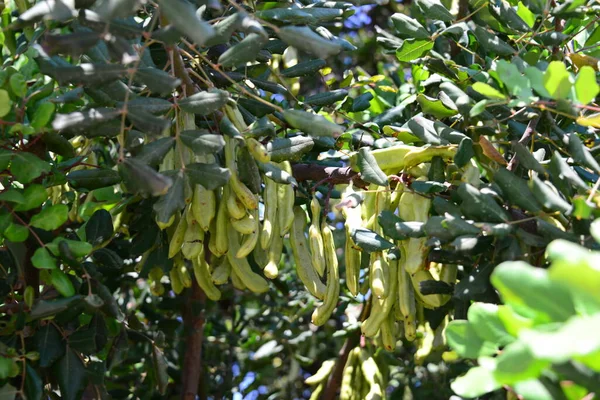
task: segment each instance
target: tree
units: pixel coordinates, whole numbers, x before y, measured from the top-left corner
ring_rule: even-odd
[[[586,255],[584,248],[598,248],[593,220],[598,214],[599,166],[594,145],[598,128],[598,7],[591,1],[542,2],[479,2],[426,0],[364,8],[336,2],[269,3],[108,0],[15,2],[2,3],[0,94],[2,188],[0,192],[2,328],[0,336],[0,393],[7,398],[218,398],[244,391],[273,398],[379,398],[399,396],[446,399],[454,393],[467,397],[503,395],[503,389],[530,398],[581,398],[596,390],[598,342],[592,338],[559,354],[534,346],[537,339],[556,344],[572,340],[575,327],[595,328],[598,305],[591,283],[599,280],[591,257],[580,255],[567,289],[544,275],[566,277],[556,248]],[[546,273],[545,249],[554,238],[584,246],[548,247],[554,264]],[[345,24],[356,11],[370,14],[359,25]],[[558,292],[564,300],[562,309],[544,308]]]

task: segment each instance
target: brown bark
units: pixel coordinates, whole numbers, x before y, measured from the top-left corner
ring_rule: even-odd
[[[183,318],[186,335],[184,352],[185,350],[185,355],[183,363],[182,394],[182,399],[187,400],[195,400],[197,394],[201,376],[202,364],[202,347],[204,336],[204,330],[205,316],[203,310],[206,298],[204,293],[194,279],[191,291],[185,305]]]
[[[350,333],[340,351],[336,363],[321,397],[321,400],[332,400],[337,399],[337,393],[340,387],[343,376],[343,372],[350,352],[359,344],[361,334],[361,330],[356,330]]]
[[[292,167],[294,177],[298,182],[307,181],[311,181],[327,183],[332,185],[353,182],[360,187],[366,187],[369,185],[362,180],[358,172],[353,171],[350,167],[332,167],[314,164],[294,164]]]

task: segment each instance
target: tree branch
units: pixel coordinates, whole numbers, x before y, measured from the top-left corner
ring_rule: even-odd
[[[298,181],[312,181],[333,184],[333,185],[338,184],[354,182],[354,184],[362,188],[368,187],[367,183],[361,179],[360,174],[354,171],[349,167],[333,167],[314,164],[293,164],[292,169],[294,178]]]
[[[350,333],[339,352],[337,361],[321,397],[321,400],[333,400],[337,398],[337,393],[341,385],[344,370],[349,354],[359,343],[361,333],[360,328]]]
[[[199,286],[194,278],[192,278],[193,282],[191,292],[185,304],[183,318],[186,335],[185,348],[184,347],[185,355],[183,363],[182,392],[182,399],[187,400],[195,400],[197,395],[200,381],[202,365],[202,346],[204,334],[204,328],[205,318],[204,314],[205,294]]]

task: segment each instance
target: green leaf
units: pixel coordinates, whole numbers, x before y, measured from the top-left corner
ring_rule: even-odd
[[[480,221],[503,222],[511,220],[505,210],[497,204],[495,200],[489,195],[481,192],[470,184],[464,183],[458,187],[458,194],[462,200],[461,209],[466,216]]]
[[[283,41],[296,48],[323,59],[325,59],[342,51],[342,47],[339,43],[332,41],[326,39],[312,31],[311,29],[305,26],[286,26],[279,29],[278,35]]]
[[[348,94],[348,89],[337,89],[335,90],[322,92],[311,96],[307,96],[304,100],[304,103],[314,106],[326,106],[331,105],[346,98]]]
[[[0,89],[0,118],[4,117],[10,113],[12,109],[13,102],[10,98],[9,93],[5,90],[4,89]]]
[[[455,164],[460,168],[461,168],[468,164],[475,155],[473,147],[473,142],[471,138],[465,136],[461,141],[454,159]]]
[[[475,303],[469,308],[468,315],[468,319],[474,329],[479,337],[485,340],[496,344],[500,346],[504,346],[513,342],[515,338],[509,334],[505,328],[503,323],[498,314],[498,306],[493,304],[483,303]]]
[[[112,250],[107,248],[102,248],[97,250],[92,253],[92,256],[97,264],[103,267],[111,269],[118,270],[122,269],[124,262],[122,258],[118,256],[119,255]]]
[[[362,249],[367,252],[372,252],[385,250],[394,247],[394,244],[388,241],[384,238],[376,233],[370,230],[363,228],[357,228],[352,230],[351,235],[353,241],[356,245]]]
[[[504,0],[496,0],[489,3],[488,7],[490,12],[501,24],[510,29],[519,32],[526,32],[530,31],[530,26],[521,18],[517,12],[513,9],[511,4]]]
[[[517,341],[510,344],[503,349],[501,354],[496,359],[496,368],[494,371],[494,376],[498,382],[506,384],[513,384],[520,381],[537,378],[542,374],[542,372],[551,364],[547,361],[537,359],[526,344],[521,341]]]
[[[89,191],[106,187],[112,186],[122,181],[118,172],[113,170],[102,168],[96,168],[94,169],[84,169],[71,172],[66,176],[70,186],[79,191]]]
[[[533,267],[524,262],[517,261],[515,262],[505,262],[496,267],[490,278],[491,282],[499,292],[506,304],[519,307],[526,306],[538,312],[544,313],[551,321],[564,321],[575,314],[575,308],[569,292],[563,285],[550,279],[548,271]],[[551,302],[546,300],[552,298]]]
[[[42,205],[48,198],[48,194],[45,187],[41,185],[37,184],[33,184],[26,187],[23,193],[24,201],[22,204],[17,205],[14,209],[16,211],[27,211],[38,207]]]
[[[157,215],[157,220],[164,223],[168,222],[172,215],[176,212],[180,210],[186,205],[185,200],[185,187],[186,183],[185,176],[183,171],[178,171],[174,176],[172,180],[172,184],[164,195],[162,195],[154,205],[153,208]]]
[[[513,383],[515,385],[511,385],[516,393],[526,399],[551,400],[559,398],[562,394],[559,389],[545,384],[541,381],[536,379],[532,379]],[[582,398],[582,396],[578,398]]]
[[[454,17],[444,5],[438,0],[416,0],[415,3],[423,14],[428,18],[435,20],[440,20],[446,22],[452,22],[454,19]]]
[[[5,357],[0,354],[0,379],[3,380],[17,376],[19,373],[19,369],[16,363],[16,359]]]
[[[554,330],[539,328],[535,328],[521,333],[521,340],[527,344],[535,357],[555,363],[563,363],[569,361],[575,357],[584,356],[593,352],[600,350],[600,336],[596,334],[600,326],[600,313],[593,316],[574,316],[563,325]]]
[[[575,83],[575,90],[578,101],[582,104],[585,105],[593,101],[600,91],[600,87],[597,82],[596,78],[596,74],[593,68],[589,66],[583,66],[579,71]]]
[[[415,238],[422,237],[426,235],[423,228],[425,223],[415,221],[405,222],[396,215],[389,211],[382,211],[378,217],[379,223],[385,235],[395,240],[404,240],[410,237]]]
[[[451,383],[451,387],[454,392],[460,396],[467,398],[474,398],[496,390],[502,387],[502,384],[495,380],[492,370],[480,366],[470,368],[466,375],[457,378]]]
[[[481,114],[485,111],[487,106],[490,102],[490,100],[485,99],[476,103],[469,111],[469,116],[473,118]]]
[[[65,242],[73,256],[77,258],[85,257],[92,251],[93,247],[92,245],[86,242],[76,240],[72,240],[66,239],[62,237],[57,237],[50,243],[46,245],[47,249],[55,256],[60,256],[59,245],[61,242]]]
[[[426,114],[431,115],[436,118],[441,119],[453,116],[459,113],[456,108],[451,108],[441,100],[429,97],[422,94],[417,95],[417,101],[421,106],[423,113]]]
[[[43,393],[43,382],[35,368],[30,365],[32,364],[28,362],[26,365],[26,373],[25,377],[24,390],[27,400],[41,400]]]
[[[0,171],[3,171],[7,169],[13,156],[13,152],[4,149],[0,149]]]
[[[505,168],[500,168],[494,175],[494,182],[496,182],[502,191],[504,198],[508,200],[513,204],[533,213],[537,213],[541,211],[541,207],[535,198],[525,180],[518,177],[513,173]]]
[[[0,201],[2,201],[14,203],[18,205],[25,203],[25,199],[22,193],[20,192],[16,189],[9,189],[5,191],[0,193]]]
[[[399,61],[404,62],[409,62],[421,57],[430,51],[434,47],[434,42],[430,40],[406,39],[402,44],[396,51],[396,56]]]
[[[84,297],[80,295],[76,295],[68,298],[63,298],[56,300],[40,300],[32,307],[31,311],[30,316],[32,320],[49,317],[57,314],[70,308],[74,306],[82,301]]]
[[[28,183],[42,175],[44,173],[50,172],[50,164],[40,159],[31,153],[25,152],[14,153],[10,167],[10,172],[20,183],[24,184]]]
[[[173,183],[172,179],[163,174],[159,173],[152,168],[141,161],[134,158],[128,158],[119,164],[119,172],[126,186],[129,191],[137,194],[155,196],[163,195],[168,192]]]
[[[195,154],[200,155],[217,153],[223,149],[225,142],[222,135],[212,134],[206,130],[185,130],[180,133],[179,137],[186,146],[192,149]]]
[[[229,98],[229,92],[217,89],[212,89],[208,91],[202,91],[185,98],[178,103],[178,105],[183,111],[200,115],[207,115],[212,113],[224,106]]]
[[[72,297],[75,293],[75,289],[72,282],[67,275],[60,269],[57,268],[50,271],[50,278],[49,283],[64,297],[68,298]]]
[[[199,46],[203,46],[206,42],[216,34],[214,28],[207,22],[201,19],[197,14],[195,9],[192,4],[184,0],[159,0],[160,10],[175,27],[181,32],[190,38],[193,42]]]
[[[474,31],[473,31],[476,37],[478,42],[485,50],[489,52],[494,53],[499,56],[508,56],[516,53],[515,49],[492,33],[476,24]]]
[[[54,112],[56,107],[54,103],[49,102],[45,102],[40,105],[35,111],[31,124],[34,128],[39,129],[44,127],[48,125],[52,119]]]
[[[534,196],[543,207],[549,210],[562,212],[566,213],[570,213],[573,207],[568,203],[548,181],[544,182],[538,178],[534,176],[530,182],[529,185]]]
[[[268,42],[268,39],[261,35],[254,33],[250,33],[241,41],[228,49],[219,56],[218,63],[222,66],[228,68],[243,65],[249,62],[255,61],[260,54],[259,53]]]
[[[529,10],[521,1],[518,2],[517,15],[531,28],[535,25],[536,15]]]
[[[371,153],[369,148],[365,147],[359,148],[359,153],[357,159],[357,163],[359,170],[361,174],[361,178],[366,182],[381,186],[388,186],[388,180],[386,175],[381,169],[378,165],[377,162]]]
[[[314,141],[311,137],[303,136],[296,136],[289,138],[276,138],[268,143],[266,147],[273,162],[280,162],[288,160],[291,161],[297,161],[301,159],[303,155],[309,152],[314,147]]]
[[[293,127],[299,129],[312,136],[326,136],[337,137],[344,133],[344,128],[336,123],[330,121],[320,114],[309,113],[301,110],[295,110],[290,109],[284,110],[283,114],[286,121],[288,123]]]
[[[600,258],[595,253],[591,253],[586,249],[576,244],[563,240],[556,240],[549,244],[546,251],[548,259],[552,261],[551,267],[548,271],[550,279],[555,282],[565,284],[571,291],[573,295],[584,294],[593,298],[600,304],[600,295],[596,289],[600,283],[600,269],[599,264]]]
[[[400,13],[396,13],[391,16],[391,20],[397,32],[399,37],[406,39],[412,38],[417,39],[428,39],[430,36],[429,32],[415,19],[408,16],[408,15]]]
[[[575,161],[592,170],[597,173],[600,173],[600,166],[592,155],[590,151],[583,143],[579,138],[575,132],[567,134],[569,151]]]
[[[29,229],[25,226],[19,224],[11,223],[8,227],[3,233],[4,237],[10,241],[17,243],[18,242],[22,242],[26,240],[29,236]]]
[[[506,96],[502,93],[488,84],[481,82],[475,82],[472,86],[473,90],[477,91],[479,93],[489,98],[505,100]]]
[[[221,167],[217,163],[212,164],[194,163],[186,166],[186,170],[185,171],[189,179],[192,184],[199,184],[205,187],[206,189],[211,190],[224,186],[229,181],[231,174],[229,170]]]
[[[497,70],[499,77],[509,90],[512,95],[525,101],[532,97],[531,84],[528,78],[522,75],[516,64],[503,60],[499,60],[497,64]]]
[[[373,94],[370,92],[366,92],[355,98],[354,99],[351,107],[351,111],[354,112],[359,112],[367,110],[370,106],[371,102],[372,99],[373,101]]]
[[[567,99],[571,90],[572,85],[571,81],[571,77],[565,65],[562,61],[552,61],[549,65],[544,75],[544,86],[551,98],[556,100],[563,99]]]
[[[175,142],[175,137],[164,137],[156,140],[143,146],[140,151],[136,154],[135,158],[151,166],[155,166],[161,163],[167,153],[172,149]]]
[[[39,269],[56,269],[57,265],[56,260],[45,247],[40,247],[35,251],[33,257],[32,255],[31,261],[34,266]]]
[[[68,220],[68,216],[69,210],[67,205],[62,204],[58,204],[45,208],[37,214],[32,217],[30,223],[31,226],[45,230],[50,231],[57,229],[61,226]]]
[[[462,357],[467,358],[477,358],[481,356],[487,356],[495,354],[498,350],[497,345],[491,342],[487,342],[477,335],[472,323],[465,320],[455,320],[449,323],[445,333],[448,345]]]
[[[85,366],[77,354],[71,349],[68,347],[65,354],[57,363],[55,371],[61,393],[61,398],[68,400],[76,400],[80,398],[80,394],[86,386],[88,379],[88,377]]]
[[[34,337],[36,347],[40,354],[39,362],[41,367],[46,368],[50,366],[65,353],[65,344],[61,334],[53,324],[46,324],[37,331]]]
[[[85,225],[86,241],[94,245],[100,244],[112,238],[114,231],[112,218],[109,212],[103,209],[98,209],[92,216]]]
[[[26,78],[20,73],[14,73],[9,79],[9,83],[12,93],[16,96],[22,98],[26,97],[27,91],[27,85]]]
[[[169,378],[167,370],[168,365],[165,358],[163,353],[157,346],[153,345],[152,348],[152,363],[154,370],[154,374],[158,388],[159,393],[163,395],[166,393]]]

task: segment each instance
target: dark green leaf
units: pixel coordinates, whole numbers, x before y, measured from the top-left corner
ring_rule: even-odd
[[[180,138],[183,143],[194,151],[194,153],[198,155],[209,154],[215,154],[222,150],[225,144],[225,142],[222,135],[212,134],[206,130],[185,130],[180,133]]]
[[[85,226],[86,240],[93,245],[97,245],[111,239],[114,231],[112,218],[109,212],[103,209],[99,209],[94,213]]]
[[[56,374],[61,393],[61,397],[66,400],[76,400],[80,398],[80,394],[86,386],[88,377],[87,378],[86,369],[83,363],[75,351],[67,347],[66,353],[58,362],[56,368]]]
[[[153,208],[157,215],[157,220],[164,223],[168,222],[172,215],[176,212],[182,209],[186,205],[185,200],[185,191],[186,179],[183,171],[179,171],[173,176],[172,185],[169,185],[167,192],[163,194],[154,205]]]
[[[325,60],[319,59],[315,59],[307,61],[301,62],[291,67],[282,70],[280,73],[283,77],[291,78],[309,75],[312,75],[318,71],[322,68],[326,66]]]
[[[158,136],[171,126],[171,121],[165,118],[158,117],[142,109],[135,108],[133,109],[129,109],[127,113],[127,117],[133,124],[139,130],[150,135]]]
[[[371,183],[381,186],[388,186],[388,180],[386,175],[381,169],[378,164],[376,160],[367,147],[362,147],[359,151],[357,159],[357,165],[361,174],[361,178],[365,181]]]
[[[533,195],[526,182],[511,172],[504,168],[500,168],[494,175],[494,180],[498,185],[500,187],[505,198],[511,202],[511,203],[531,212],[536,213],[540,211],[541,207]]]
[[[408,39],[412,38],[417,39],[428,39],[430,36],[429,32],[416,20],[404,14],[400,13],[396,13],[391,16],[392,22],[397,32],[401,38]]]
[[[214,28],[207,22],[201,19],[197,14],[192,4],[184,0],[159,0],[160,9],[174,26],[181,32],[190,38],[193,42],[199,46],[203,46],[206,42],[216,34]]]
[[[153,345],[152,348],[152,362],[154,370],[154,373],[159,392],[163,395],[166,393],[169,378],[167,370],[167,363],[163,353],[157,346]]]
[[[372,93],[368,92],[366,92],[355,98],[353,101],[351,109],[352,112],[358,112],[367,110],[370,106],[370,103],[373,98],[373,97]]]
[[[151,166],[156,166],[161,163],[166,154],[172,149],[175,142],[175,138],[171,137],[165,137],[156,140],[143,146],[135,158]]]
[[[191,96],[185,98],[178,103],[179,107],[184,111],[200,115],[208,115],[219,109],[225,105],[229,97],[228,92],[217,89],[210,89],[212,90],[199,92]]]
[[[342,46],[338,43],[328,40],[317,34],[307,27],[293,26],[286,26],[281,28],[278,32],[279,37],[290,45],[315,56],[325,59],[342,51]]]
[[[67,176],[67,180],[72,187],[77,190],[82,190],[89,191],[106,187],[112,186],[122,181],[121,178],[118,173],[119,172],[113,170],[100,168],[94,169],[87,169],[70,172]]]
[[[32,307],[30,315],[31,319],[33,320],[41,318],[44,318],[55,315],[74,306],[82,301],[84,297],[80,295],[76,295],[68,298],[63,298],[56,300],[40,300]]]
[[[385,250],[394,247],[394,244],[388,241],[376,233],[370,230],[363,228],[352,229],[351,236],[353,241],[356,245],[362,249],[367,252],[372,252]]]
[[[475,155],[473,147],[473,142],[470,137],[466,137],[461,140],[457,152],[454,158],[454,161],[457,166],[461,168],[468,164]]]
[[[40,366],[44,368],[50,367],[56,360],[63,356],[65,349],[65,342],[64,342],[61,334],[53,324],[48,323],[37,331],[34,337],[36,347],[40,354]]]
[[[485,50],[496,54],[500,56],[507,56],[516,53],[516,50],[505,42],[492,33],[476,24],[474,31],[473,31],[476,37],[478,42]]]
[[[209,190],[213,190],[224,185],[228,182],[231,175],[229,170],[221,167],[217,164],[210,164],[194,163],[186,166],[186,173],[189,179],[192,184],[200,184]]]
[[[172,179],[164,175],[157,172],[152,168],[138,160],[132,158],[128,158],[119,164],[119,172],[126,186],[129,191],[137,194],[155,196],[163,195],[168,192],[173,183]]]
[[[102,248],[97,250],[92,253],[92,257],[97,264],[106,268],[116,270],[120,270],[123,266],[124,263],[122,258],[116,253],[112,250],[107,248]]]
[[[454,19],[454,17],[444,5],[438,0],[416,0],[415,3],[423,14],[428,18],[436,20],[440,20],[446,22],[452,22]]]
[[[518,158],[519,162],[526,168],[534,171],[544,176],[546,175],[546,170],[524,145],[518,142],[512,142],[512,148]]]
[[[277,138],[269,142],[266,147],[273,162],[280,162],[288,160],[291,161],[296,161],[301,159],[304,154],[309,152],[314,147],[314,141],[312,138],[303,136],[297,136],[289,138]]]
[[[261,35],[255,33],[251,33],[240,42],[226,50],[218,59],[219,64],[227,68],[247,64],[245,63],[254,61],[259,55],[260,50],[265,46],[269,39]]]

